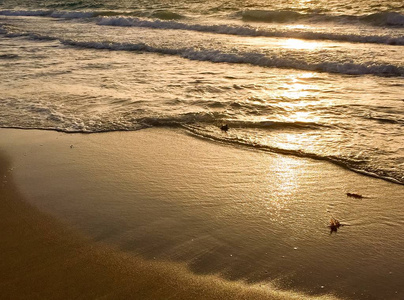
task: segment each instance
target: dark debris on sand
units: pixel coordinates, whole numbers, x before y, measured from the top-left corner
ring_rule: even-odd
[[[364,198],[364,196],[360,194],[354,193],[348,193],[350,192],[346,193],[347,197],[350,197],[360,199]]]
[[[344,225],[340,223],[341,222],[333,217],[331,217],[329,226],[328,226],[330,229],[330,233],[337,232],[337,231],[341,226],[345,226]]]
[[[226,124],[222,124],[224,125],[221,125],[220,129],[225,132],[227,132],[229,130],[229,126]]]

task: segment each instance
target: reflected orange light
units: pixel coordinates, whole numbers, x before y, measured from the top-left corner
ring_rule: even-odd
[[[303,74],[295,75],[291,76],[289,80],[285,83],[283,83],[281,87],[279,96],[288,98],[289,99],[295,99],[304,98],[310,96],[314,97],[318,94],[319,88],[317,85],[311,82],[305,82],[316,75],[313,73],[301,73]]]
[[[275,175],[277,182],[282,183],[276,186],[275,190],[273,185],[268,185],[268,189],[264,195],[262,203],[266,212],[273,221],[281,222],[286,217],[285,212],[289,210],[290,202],[293,201],[294,197],[298,190],[299,186],[299,177],[302,171],[300,161],[286,157],[279,156],[274,164],[267,172],[268,182],[273,182]]]
[[[292,49],[296,49],[313,50],[320,47],[320,43],[311,41],[307,41],[298,39],[288,39],[284,41],[283,45],[285,48]]]
[[[293,24],[289,25],[284,26],[289,29],[304,29],[309,28],[309,26],[300,24]]]

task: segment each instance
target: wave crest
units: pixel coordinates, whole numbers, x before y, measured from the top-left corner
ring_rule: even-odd
[[[231,25],[207,25],[191,24],[169,21],[171,22],[156,20],[149,20],[137,18],[115,17],[106,17],[98,19],[97,25],[108,26],[137,27],[160,29],[172,29],[185,30],[223,34],[246,36],[282,37],[287,38],[292,38],[312,40],[329,40],[344,41],[358,43],[370,43],[396,45],[404,45],[404,37],[398,37],[371,35],[342,34],[338,33],[307,32],[288,30],[262,29],[258,29],[247,25],[243,26]]]
[[[130,12],[110,11],[75,11],[53,10],[0,10],[0,15],[9,16],[16,16],[39,17],[47,17],[69,19],[85,19],[97,17],[118,16],[133,16],[146,17],[165,20],[178,20],[183,19],[186,17],[176,12],[165,10],[156,10],[147,12],[137,11]]]
[[[313,62],[308,62],[302,59],[280,57],[275,55],[271,56],[256,52],[225,52],[214,49],[201,49],[192,47],[184,48],[180,48],[158,47],[149,45],[145,43],[122,43],[106,41],[81,41],[69,39],[61,39],[56,37],[24,32],[18,33],[12,32],[8,32],[6,28],[0,27],[1,32],[7,37],[25,37],[38,40],[58,40],[60,43],[71,46],[93,49],[101,49],[117,51],[135,51],[156,53],[179,56],[190,60],[207,61],[218,63],[240,63],[272,68],[284,68],[333,73],[337,73],[351,75],[361,75],[368,74],[378,76],[404,76],[404,67],[388,64],[377,64],[373,62],[351,63],[333,61]]]
[[[140,27],[156,29],[165,29],[184,30],[222,34],[258,37],[256,36],[271,37],[292,38],[312,40],[330,40],[351,42],[358,43],[371,43],[395,45],[404,45],[404,36],[374,35],[346,34],[335,32],[323,32],[305,31],[290,29],[259,28],[248,25],[238,25],[226,24],[216,25],[194,24],[176,21],[187,18],[185,16],[171,11],[163,10],[158,10],[150,12],[141,12],[137,11],[131,12],[103,11],[63,11],[41,10],[1,10],[0,15],[11,16],[50,17],[56,18],[71,19],[95,19],[98,25],[110,26],[133,27]],[[404,16],[398,13],[379,13],[360,17],[344,16],[306,15],[292,11],[246,11],[242,14],[244,20],[259,21],[271,20],[274,22],[284,22],[307,18],[309,16],[316,16],[316,20],[330,21],[336,18],[343,20],[352,18],[376,25],[400,26],[404,26]]]
[[[180,14],[171,11],[165,10],[156,10],[158,11],[154,11],[150,16],[153,18],[155,18],[165,20],[179,20],[184,18],[184,16]]]
[[[404,27],[404,15],[396,12],[379,12],[381,13],[376,13],[361,17],[362,21],[368,22],[374,25],[381,26],[389,26],[400,27]]]
[[[314,32],[306,32],[290,30],[268,29],[260,29],[252,27],[248,25],[243,26],[233,25],[210,25],[190,24],[172,21],[149,20],[139,18],[117,17],[101,17],[96,24],[103,26],[139,27],[157,29],[164,29],[185,30],[221,34],[245,36],[250,36],[254,37],[258,36],[269,37],[275,37],[294,38],[312,40],[332,40],[363,43],[374,43],[396,45],[404,45],[404,37],[394,37],[388,36],[347,34]]]
[[[63,11],[43,10],[2,10],[1,12],[0,10],[0,15],[9,16],[14,16],[43,17],[63,18],[67,19],[76,19],[91,18],[96,16],[97,14],[95,12],[87,11]]]
[[[294,21],[301,19],[306,16],[296,11],[284,10],[277,11],[259,10],[248,10],[242,12],[242,19],[246,21],[269,22],[278,22],[280,23]]]
[[[358,16],[356,15],[330,15],[318,13],[302,13],[290,10],[248,10],[240,12],[243,21],[276,23],[295,22],[301,20],[305,21],[322,22],[350,23],[357,22],[363,22],[375,26],[383,26],[404,27],[404,15],[398,12],[380,12],[367,15]]]
[[[172,48],[156,47],[143,43],[126,43],[102,42],[66,40],[60,40],[64,44],[79,47],[87,48],[130,51],[138,51],[158,53],[171,55],[175,55],[192,60],[233,63],[242,63],[265,67],[290,68],[295,69],[352,75],[360,75],[369,74],[377,76],[404,76],[404,68],[389,64],[376,64],[372,62],[359,64],[355,63],[326,62],[311,63],[298,59],[286,58],[273,56],[269,57],[263,54],[254,52],[238,53],[228,53],[213,49],[181,48]]]

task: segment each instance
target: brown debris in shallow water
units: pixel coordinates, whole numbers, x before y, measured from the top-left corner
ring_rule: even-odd
[[[330,221],[330,225],[328,226],[330,229],[331,230],[330,233],[335,232],[337,232],[338,228],[339,228],[344,225],[340,223],[339,220],[338,220],[333,217],[331,217]]]
[[[349,197],[357,198],[360,199],[365,197],[361,195],[356,193],[349,193],[349,192],[345,194]]]

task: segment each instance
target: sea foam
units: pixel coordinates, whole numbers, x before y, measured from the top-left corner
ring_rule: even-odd
[[[119,17],[100,17],[97,23],[98,25],[109,26],[134,27],[138,27],[158,29],[164,29],[185,30],[221,34],[245,36],[252,36],[294,38],[312,40],[331,40],[361,43],[374,43],[396,45],[404,45],[404,37],[394,37],[386,35],[367,35],[321,32],[282,29],[260,28],[253,27],[249,25],[213,25],[191,24],[181,22],[171,21],[152,20],[141,18]]]
[[[56,37],[26,32],[7,32],[6,28],[2,27],[0,28],[7,37],[25,37],[37,40],[57,40],[63,44],[76,47],[95,49],[100,49],[118,51],[134,51],[156,53],[179,56],[190,60],[207,61],[218,63],[224,63],[249,64],[263,67],[276,68],[287,68],[304,70],[353,75],[359,75],[368,74],[378,76],[404,76],[404,67],[394,65],[386,63],[364,62],[359,63],[349,62],[328,61],[308,62],[303,59],[273,55],[269,56],[258,52],[227,52],[216,49],[204,49],[196,47],[159,47],[143,43],[125,43],[106,41],[83,41],[71,39],[63,39]]]

